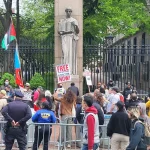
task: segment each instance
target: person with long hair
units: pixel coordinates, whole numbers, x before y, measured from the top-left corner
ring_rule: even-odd
[[[61,123],[67,124],[71,124],[72,122],[72,112],[76,105],[76,96],[71,90],[67,90],[66,93],[67,94],[64,94],[62,98],[59,98],[57,92],[53,95],[55,100],[60,102],[61,103],[60,105],[60,109]],[[67,141],[71,140],[72,136],[72,127],[70,126],[63,126],[61,130],[61,139],[62,143],[64,140],[65,135],[66,137],[66,139]],[[68,148],[72,146],[69,143],[67,146]],[[65,130],[66,128],[66,132]]]
[[[44,92],[40,92],[40,94],[38,100],[34,102],[34,110],[36,111],[42,108],[42,103],[46,101],[45,94]]]
[[[133,107],[129,107],[127,111],[128,113],[128,115],[132,121],[132,123],[130,131],[130,140],[129,144],[126,149],[127,150],[147,150],[147,146],[144,141],[145,135],[145,128],[142,122],[143,122],[143,119],[140,118],[140,110],[139,106],[131,106]]]
[[[149,126],[150,126],[150,118],[146,113],[146,104],[144,103],[140,103],[138,104],[140,108],[140,118],[142,118],[143,119],[145,124]],[[145,135],[145,142],[147,145],[147,149],[150,150],[150,137],[146,137]]]

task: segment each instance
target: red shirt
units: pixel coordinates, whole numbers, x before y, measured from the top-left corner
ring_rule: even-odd
[[[41,109],[41,106],[37,105],[37,100],[34,104],[34,110],[37,111]],[[43,101],[44,103],[46,100],[46,98],[42,98],[41,102],[40,103],[41,105]]]

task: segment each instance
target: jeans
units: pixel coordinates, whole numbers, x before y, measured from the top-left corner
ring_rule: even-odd
[[[34,141],[32,150],[38,150],[39,147],[43,139],[44,144],[43,145],[43,150],[48,150],[48,145],[49,141],[52,131],[52,130],[49,125],[42,125],[40,126],[41,125],[37,126],[36,125],[35,130]]]
[[[98,148],[99,144],[100,143],[94,143],[93,150],[96,150]],[[88,144],[83,144],[82,149],[83,150],[88,150]]]
[[[62,126],[61,129],[61,142],[64,142],[66,139],[66,141],[70,141],[72,138],[72,126]],[[61,118],[61,123],[64,124],[72,124],[72,119],[70,118],[66,120],[67,117],[72,117],[69,115],[62,115]]]

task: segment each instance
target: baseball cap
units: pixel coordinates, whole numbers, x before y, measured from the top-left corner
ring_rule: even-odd
[[[15,96],[18,97],[23,98],[21,97],[25,97],[24,96],[21,91],[17,90],[15,92]]]
[[[24,85],[29,87],[30,85],[30,83],[27,83]]]
[[[114,90],[115,92],[119,92],[119,88],[115,86],[110,89]]]
[[[1,90],[0,93],[4,95],[5,97],[6,95],[6,91],[5,90]]]

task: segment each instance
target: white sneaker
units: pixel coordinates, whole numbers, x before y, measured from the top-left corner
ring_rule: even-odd
[[[68,143],[67,148],[71,148],[71,145],[69,144]]]

